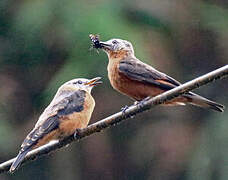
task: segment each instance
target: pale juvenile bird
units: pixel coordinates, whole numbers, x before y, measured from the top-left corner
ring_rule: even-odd
[[[112,39],[105,42],[100,41],[98,36],[94,35],[89,35],[93,43],[93,47],[98,49],[99,48],[103,49],[107,53],[109,61],[107,69],[110,82],[113,88],[122,93],[138,101],[140,101],[148,97],[153,97],[164,92],[181,85],[181,83],[161,72],[160,72],[149,65],[144,63],[135,57],[134,50],[132,44],[128,41],[120,39]],[[172,100],[165,103],[164,105],[183,105],[190,104],[195,105],[200,107],[212,109],[223,113],[225,107],[222,105],[207,99],[192,92],[188,92]]]
[[[45,144],[53,140],[58,140],[73,134],[78,129],[87,127],[88,124],[95,106],[95,101],[91,94],[93,87],[101,83],[100,77],[98,77],[90,80],[82,78],[74,79],[63,84],[58,90],[54,98],[49,105],[44,111],[39,118],[34,128],[27,136],[21,146],[21,149],[15,160],[11,166],[10,172],[13,172],[20,164],[23,160],[26,154],[31,150],[35,148]]]

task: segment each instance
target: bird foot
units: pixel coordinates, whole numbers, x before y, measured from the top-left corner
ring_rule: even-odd
[[[135,100],[134,105],[136,105],[141,101],[136,101]]]
[[[127,115],[125,114],[127,109],[129,109],[129,106],[125,105],[125,106],[121,108],[121,110],[123,114],[123,116]],[[134,115],[129,115],[130,118],[134,118],[136,116]]]
[[[125,105],[125,106],[121,108],[121,112],[122,112],[124,116],[126,112],[126,110],[130,107],[126,105]]]
[[[81,129],[76,129],[74,133],[74,139],[80,139],[80,137]]]
[[[140,101],[136,101],[135,103],[137,103],[135,105],[139,106],[137,107],[141,109],[144,105],[146,101],[147,102],[151,97],[147,97],[145,98],[144,99]]]

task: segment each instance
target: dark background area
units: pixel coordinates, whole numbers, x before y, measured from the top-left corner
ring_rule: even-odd
[[[39,116],[53,97],[59,86],[66,81],[78,77],[92,78],[98,76],[103,77],[104,84],[94,89],[93,94],[96,101],[96,106],[90,124],[119,111],[124,105],[131,105],[133,101],[112,89],[108,80],[106,67],[108,62],[107,55],[103,51],[89,50],[91,43],[88,36],[91,32],[100,34],[102,40],[107,40],[113,38],[121,38],[131,41],[135,49],[136,57],[182,82],[185,82],[227,64],[228,60],[228,5],[227,0],[162,0],[138,0],[108,0],[81,1],[75,0],[60,1],[54,0],[43,1],[39,0],[27,1],[0,0],[0,163],[16,156],[23,140],[33,127]],[[135,180],[144,179],[167,180],[223,180],[228,179],[228,114],[227,108],[223,114],[191,106],[179,107],[166,107],[158,106],[148,112],[138,115],[133,119],[94,135],[32,162],[26,164],[12,175],[6,173],[0,175],[0,180],[24,179],[22,180],[79,179]],[[228,106],[228,79],[222,79],[202,87],[195,92]]]

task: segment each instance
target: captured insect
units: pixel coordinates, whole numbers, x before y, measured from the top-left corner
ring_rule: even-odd
[[[99,39],[99,35],[95,35],[91,34],[89,36],[92,42],[93,49],[94,48],[99,49],[97,48],[102,48],[102,44],[101,44]]]

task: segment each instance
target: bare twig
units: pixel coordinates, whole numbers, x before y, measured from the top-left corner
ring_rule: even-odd
[[[228,65],[227,65],[200,77],[195,79],[175,88],[155,97],[148,100],[144,102],[141,106],[133,105],[127,109],[123,114],[123,112],[119,112],[108,117],[95,123],[90,125],[86,128],[77,131],[77,138],[75,139],[73,135],[70,136],[60,141],[57,141],[53,143],[42,146],[29,152],[26,157],[22,163],[27,162],[36,158],[42,155],[44,155],[63,147],[69,144],[74,141],[78,140],[107,128],[119,123],[120,122],[141,112],[148,110],[153,107],[157,105],[161,104],[178,96],[189,91],[197,88],[208,83],[213,81],[217,79],[223,78],[228,75]],[[0,173],[8,171],[14,159],[12,159],[0,164]]]

